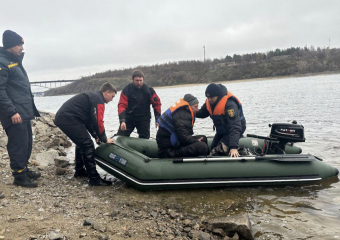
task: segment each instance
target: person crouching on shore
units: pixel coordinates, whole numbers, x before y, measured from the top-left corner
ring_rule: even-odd
[[[97,143],[103,142],[108,144],[112,144],[114,143],[113,139],[109,139],[106,137],[103,118],[104,116],[105,107],[104,103],[108,103],[113,100],[117,92],[117,91],[113,85],[109,83],[106,83],[101,86],[100,91],[96,92],[81,93],[73,97],[64,103],[58,111],[55,118],[55,123],[76,145],[75,172],[74,176],[77,177],[85,176],[89,177],[89,185],[94,186],[107,186],[112,185],[112,183],[101,178],[96,169],[96,164],[94,158],[94,153],[95,149],[94,144],[89,134],[89,132],[94,139],[95,137]],[[86,171],[84,168],[85,164]]]

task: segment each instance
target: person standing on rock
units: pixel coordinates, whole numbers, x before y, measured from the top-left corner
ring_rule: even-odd
[[[56,114],[55,121],[55,125],[59,127],[76,145],[75,172],[74,177],[89,176],[89,185],[94,186],[108,186],[112,184],[112,182],[102,179],[96,170],[96,166],[94,158],[94,153],[95,149],[94,144],[89,134],[89,132],[94,139],[95,137],[97,143],[103,142],[106,143],[111,144],[115,141],[106,137],[103,118],[104,116],[105,107],[104,103],[108,103],[113,100],[117,92],[117,91],[113,85],[109,83],[106,83],[101,86],[100,91],[96,92],[81,93],[71,98],[63,104]],[[85,164],[86,171],[84,168]]]
[[[128,84],[122,91],[118,105],[118,110],[120,125],[117,135],[126,136],[130,136],[130,135],[136,127],[140,139],[141,138],[150,139],[150,118],[151,120],[150,104],[154,109],[154,113],[156,124],[156,129],[158,126],[157,120],[161,114],[161,104],[160,99],[154,89],[145,84],[144,83],[144,73],[139,70],[135,70],[132,75],[132,83]]]
[[[37,187],[38,185],[36,181],[42,174],[33,171],[28,168],[29,160],[32,150],[32,135],[31,120],[36,117],[40,117],[39,113],[35,105],[29,82],[28,76],[22,64],[24,55],[23,50],[24,39],[16,33],[10,30],[6,30],[3,34],[3,47],[0,47],[0,121],[8,137],[7,149],[10,160],[10,165],[14,179],[13,184],[24,187]]]
[[[186,94],[183,98],[178,101],[162,114],[158,119],[159,127],[156,138],[158,146],[158,155],[160,158],[179,157],[194,157],[207,154],[209,150],[206,136],[201,135],[193,136],[193,127],[195,120],[195,115],[198,110],[198,102],[197,98],[190,94]]]
[[[239,140],[246,128],[246,121],[243,112],[241,103],[238,98],[228,91],[226,87],[221,84],[210,83],[207,87],[205,93],[207,98],[206,101],[202,107],[196,114],[196,118],[205,118],[209,116],[213,119],[214,129],[216,128],[216,133],[211,145],[211,149],[210,155],[223,155],[228,154],[232,157],[239,157],[238,148]]]

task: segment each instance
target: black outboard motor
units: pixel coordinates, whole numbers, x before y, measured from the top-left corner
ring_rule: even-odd
[[[305,142],[304,131],[304,126],[300,125],[295,121],[291,123],[280,123],[268,124],[271,128],[270,137],[265,137],[254,135],[248,134],[247,137],[254,137],[267,140],[264,145],[262,150],[262,154],[266,154],[268,152],[274,154],[285,154],[284,148],[289,142],[292,146],[296,142]]]

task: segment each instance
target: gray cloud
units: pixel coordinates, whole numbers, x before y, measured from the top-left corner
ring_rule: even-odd
[[[0,32],[10,28],[24,37],[26,53],[24,65],[29,73],[31,81],[62,79],[71,79],[101,71],[182,60],[203,60],[203,46],[206,46],[206,56],[212,59],[229,55],[256,52],[263,52],[274,49],[310,45],[325,47],[329,44],[328,39],[331,38],[331,47],[340,47],[340,34],[337,28],[340,24],[338,13],[340,2],[335,0],[321,1],[265,1],[236,1],[216,0],[158,1],[154,0],[142,1],[82,1],[78,0],[68,1],[64,0],[54,1],[35,0],[18,2],[0,0],[1,10],[0,20],[1,24]]]

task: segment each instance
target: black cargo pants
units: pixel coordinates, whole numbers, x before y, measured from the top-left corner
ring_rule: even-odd
[[[117,133],[117,135],[122,136],[130,136],[130,135],[136,127],[139,138],[143,138],[148,139],[150,138],[150,119],[143,121],[138,121],[128,120],[124,123],[126,123],[126,129],[127,130],[123,131],[120,129],[120,125]]]
[[[32,149],[32,131],[31,122],[27,121],[20,124],[14,124],[6,128],[5,131],[8,137],[7,150],[9,155],[10,161],[10,166],[12,170],[13,177],[18,177],[22,174],[25,174],[29,159],[31,155]]]

